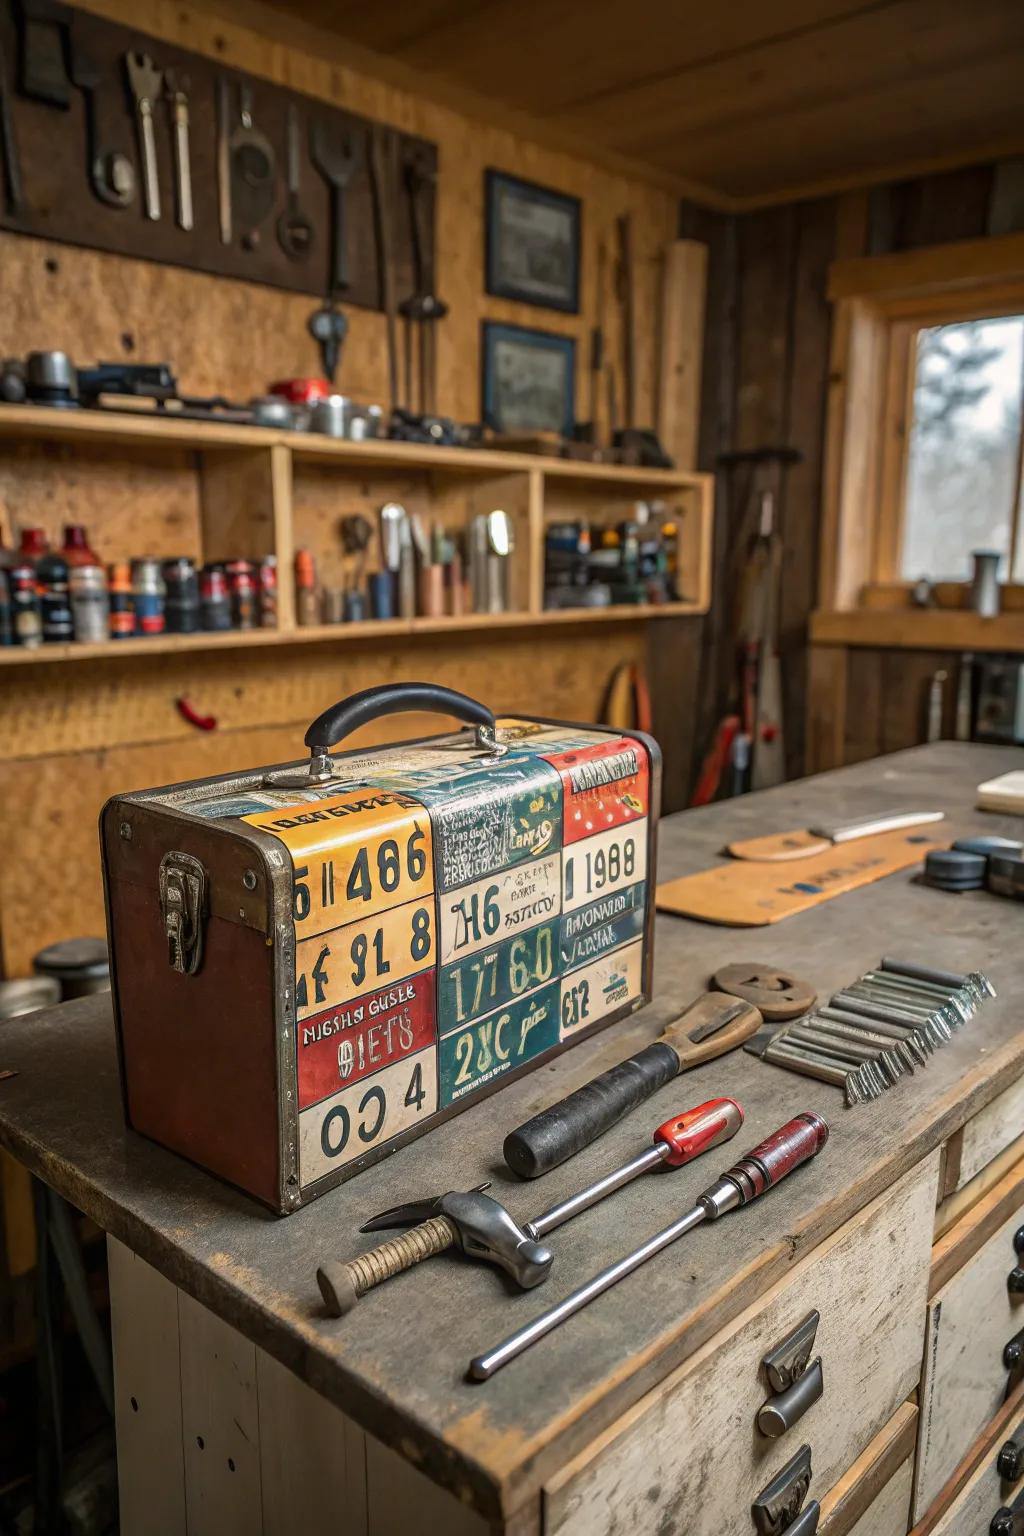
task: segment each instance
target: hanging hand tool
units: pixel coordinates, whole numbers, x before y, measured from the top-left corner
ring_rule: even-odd
[[[272,210],[275,196],[276,155],[269,139],[254,125],[252,87],[245,81],[239,85],[239,116],[229,140],[231,191],[231,204],[234,218],[242,229],[242,248],[252,251],[258,248],[261,237],[260,226]]]
[[[154,106],[161,93],[162,73],[147,54],[129,51],[124,57],[128,82],[138,117],[143,178],[143,186],[146,217],[152,221],[158,221],[161,216],[154,122]]]
[[[100,83],[100,73],[92,57],[86,53],[73,32],[70,47],[70,77],[83,96],[86,131],[86,150],[89,179],[94,193],[102,202],[113,207],[126,207],[133,201],[135,193],[135,170],[130,158],[119,150],[101,148],[98,124],[96,93]]]
[[[411,405],[412,383],[412,333],[415,325],[418,335],[418,369],[417,408],[421,413],[432,414],[436,411],[436,363],[435,324],[448,314],[448,305],[434,292],[433,241],[427,238],[425,205],[436,185],[436,171],[421,149],[415,145],[407,151],[403,167],[403,184],[408,204],[413,266],[414,292],[397,307],[405,323],[404,351],[405,355],[405,404]]]
[[[2,152],[4,183],[4,207],[9,214],[16,215],[23,211],[24,206],[19,155],[10,108],[10,95],[7,74],[7,65],[2,46],[0,44],[0,152]]]
[[[397,340],[397,314],[395,288],[393,234],[393,199],[395,158],[398,136],[375,123],[371,126],[369,165],[379,283],[379,302],[385,314],[388,370],[389,412],[394,412],[399,403]]]
[[[543,1282],[550,1270],[554,1257],[540,1245],[540,1238],[656,1166],[680,1167],[734,1136],[744,1121],[742,1108],[732,1099],[718,1097],[668,1120],[654,1132],[653,1145],[627,1163],[520,1226],[494,1198],[484,1194],[487,1184],[465,1193],[454,1192],[424,1201],[405,1203],[380,1213],[361,1227],[362,1233],[406,1226],[412,1230],[347,1263],[329,1262],[318,1268],[317,1279],[326,1305],[333,1316],[345,1315],[368,1290],[431,1256],[458,1245],[467,1256],[494,1263],[506,1270],[525,1290]]]
[[[654,1043],[599,1076],[511,1132],[504,1140],[503,1153],[507,1166],[523,1177],[532,1178],[547,1172],[597,1139],[639,1104],[684,1071],[739,1046],[762,1025],[762,1015],[748,1003],[720,992],[705,993],[666,1028]]]
[[[796,1168],[817,1155],[828,1140],[829,1128],[823,1119],[811,1111],[793,1118],[750,1152],[700,1195],[692,1209],[613,1265],[599,1272],[594,1278],[494,1348],[474,1358],[469,1365],[469,1378],[483,1381],[641,1265],[705,1220],[714,1221],[726,1213],[739,1208],[771,1189]]]
[[[294,260],[307,258],[312,245],[314,234],[312,222],[302,210],[299,201],[301,182],[301,134],[298,110],[294,103],[290,103],[287,110],[286,140],[287,188],[286,207],[278,217],[277,230],[279,243],[288,256]]]
[[[330,263],[328,293],[332,295],[346,292],[350,285],[345,208],[346,190],[358,165],[357,143],[352,130],[327,123],[315,117],[311,129],[310,150],[313,163],[329,188],[331,215]]]
[[[328,299],[323,305],[311,314],[307,323],[310,335],[316,340],[320,349],[323,375],[334,385],[342,351],[348,328],[347,318],[335,305],[332,299]]]
[[[66,111],[70,104],[70,92],[65,60],[66,11],[51,0],[18,0],[17,9],[20,49],[20,87],[22,95]]]
[[[190,152],[189,81],[187,76],[181,76],[169,70],[165,73],[164,84],[170,115],[173,141],[176,190],[176,218],[178,226],[185,232],[193,229],[193,207]]]
[[[230,245],[233,237],[233,218],[230,167],[230,86],[226,77],[220,74],[217,78],[217,173],[220,240],[223,245]]]

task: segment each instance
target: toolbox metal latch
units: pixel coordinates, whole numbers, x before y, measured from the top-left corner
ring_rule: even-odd
[[[203,935],[207,904],[207,873],[197,858],[179,851],[170,851],[162,857],[159,872],[159,893],[168,951],[168,961],[171,968],[183,974],[194,974],[200,969],[203,953]]]

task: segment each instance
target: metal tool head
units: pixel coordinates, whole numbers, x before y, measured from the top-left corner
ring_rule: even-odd
[[[433,1197],[402,1203],[382,1211],[365,1222],[358,1230],[363,1233],[392,1229],[416,1225],[442,1213],[442,1202],[447,1197],[444,1193]],[[482,1193],[491,1187],[489,1180],[473,1188],[472,1194]]]
[[[151,103],[159,97],[163,78],[162,72],[147,53],[136,51],[130,51],[125,54],[125,64],[130,89],[137,104],[144,100]]]
[[[489,1182],[465,1192],[452,1191],[437,1197],[396,1206],[370,1219],[360,1230],[364,1232],[417,1224],[440,1215],[447,1216],[455,1227],[460,1248],[469,1257],[501,1266],[523,1289],[535,1287],[546,1279],[553,1262],[553,1255],[547,1247],[531,1238],[498,1201],[484,1193]]]

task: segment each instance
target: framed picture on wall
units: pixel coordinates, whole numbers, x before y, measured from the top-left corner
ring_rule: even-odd
[[[485,424],[498,432],[520,434],[551,430],[568,437],[573,433],[575,406],[575,339],[536,330],[487,321],[482,324],[482,417]]]
[[[573,314],[579,312],[581,200],[531,183],[489,168],[485,173],[486,239],[485,265],[487,293]]]

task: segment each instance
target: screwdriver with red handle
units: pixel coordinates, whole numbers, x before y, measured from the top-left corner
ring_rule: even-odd
[[[829,1127],[817,1113],[805,1112],[795,1117],[769,1136],[705,1190],[686,1214],[609,1267],[488,1352],[475,1357],[469,1364],[469,1377],[484,1381],[538,1340],[678,1238],[706,1220],[716,1220],[725,1213],[745,1205],[771,1189],[795,1169],[818,1154],[828,1139]]]
[[[743,1123],[743,1109],[734,1099],[720,1097],[706,1102],[666,1121],[654,1132],[651,1146],[625,1164],[523,1225],[524,1230],[535,1240],[595,1204],[648,1170],[661,1166],[676,1168],[684,1165],[735,1135]]]

